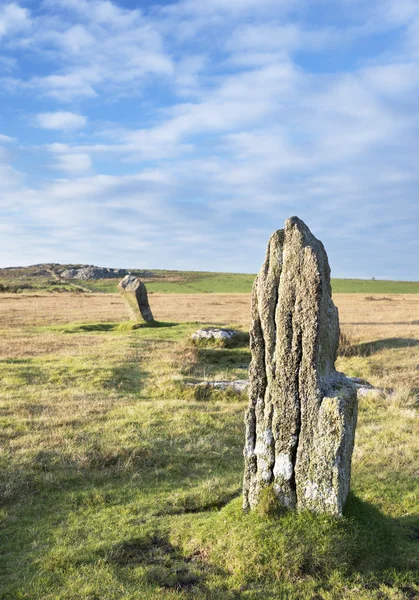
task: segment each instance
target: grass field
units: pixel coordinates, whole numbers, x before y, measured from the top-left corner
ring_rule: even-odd
[[[365,378],[383,390],[382,395],[361,398],[353,466],[352,492],[342,520],[304,514],[243,514],[240,507],[245,395],[219,391],[198,395],[184,384],[188,381],[245,378],[249,355],[247,346],[198,348],[191,343],[190,334],[202,323],[237,326],[246,332],[249,319],[249,294],[153,294],[149,300],[161,327],[133,329],[127,321],[124,306],[117,294],[0,294],[0,501],[0,599],[39,600],[238,599],[411,600],[419,597],[419,427],[418,422],[419,360],[419,296],[413,294],[373,295],[367,289],[364,294],[334,294],[346,342],[337,367],[348,374]]]
[[[145,271],[133,269],[133,273],[141,278],[145,283],[149,292],[163,294],[169,293],[174,294],[233,293],[250,293],[255,276],[254,274],[220,273],[184,271],[150,270]],[[25,293],[42,292],[94,292],[115,293],[117,285],[120,279],[103,279],[86,281],[61,279],[58,274],[63,268],[58,269],[58,265],[40,265],[42,266],[8,269],[0,269],[0,291]],[[331,279],[334,293],[398,294],[419,293],[419,282],[409,282],[351,279]]]

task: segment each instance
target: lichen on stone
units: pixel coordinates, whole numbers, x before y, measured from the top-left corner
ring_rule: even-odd
[[[249,405],[246,415],[245,470],[244,475],[244,508],[256,508],[264,489],[269,486],[275,492],[278,502],[286,507],[341,514],[349,490],[351,461],[357,414],[356,387],[343,375],[336,372],[334,367],[339,339],[338,311],[331,298],[330,269],[325,249],[300,219],[292,217],[285,223],[285,228],[274,233],[270,238],[264,264],[255,281],[252,292],[252,319],[250,333],[251,362],[249,372]]]

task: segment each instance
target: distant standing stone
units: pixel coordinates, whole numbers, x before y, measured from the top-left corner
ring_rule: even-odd
[[[250,344],[252,357],[250,366],[249,407],[245,417],[246,426],[244,488],[244,508],[256,508],[264,488],[270,487],[281,505],[302,510],[341,515],[349,491],[351,463],[357,415],[357,396],[355,384],[334,369],[339,339],[338,311],[331,298],[330,269],[325,249],[300,219],[293,217],[286,221],[285,228],[274,233],[270,238],[265,261],[254,283],[252,294],[252,320],[250,334]]]
[[[126,275],[118,285],[118,289],[122,296],[126,305],[131,320],[139,322],[152,322],[154,319],[149,305],[147,291],[143,281],[132,275]]]

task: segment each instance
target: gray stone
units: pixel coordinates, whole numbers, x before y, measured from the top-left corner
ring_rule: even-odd
[[[126,305],[131,320],[139,322],[152,322],[154,319],[149,305],[146,287],[142,281],[133,275],[126,275],[118,285],[118,289],[122,296]]]
[[[204,339],[212,339],[229,340],[238,335],[237,331],[231,329],[227,329],[212,327],[197,330],[191,337],[195,340]]]
[[[255,281],[252,292],[252,318],[250,334],[250,343],[252,358],[249,370],[249,406],[245,419],[246,424],[244,488],[244,508],[256,508],[263,489],[271,486],[280,504],[286,507],[340,515],[349,491],[351,462],[357,416],[357,397],[355,384],[334,369],[339,339],[338,311],[331,298],[330,269],[325,249],[300,219],[293,217],[286,221],[285,229],[276,231],[270,238],[264,264]]]
[[[362,397],[370,395],[375,396],[379,396],[383,394],[384,390],[377,388],[371,384],[367,381],[360,378],[354,377],[349,377],[349,379],[355,384],[357,391],[358,397]]]
[[[205,387],[222,390],[231,389],[237,392],[241,392],[246,390],[249,385],[249,380],[235,380],[231,381],[225,380],[221,380],[217,381],[190,382],[185,385],[192,387]]]

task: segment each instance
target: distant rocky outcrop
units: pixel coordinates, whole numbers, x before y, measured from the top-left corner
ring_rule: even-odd
[[[118,290],[123,298],[131,320],[139,322],[151,322],[154,320],[148,300],[147,290],[143,282],[138,278],[130,274],[125,276],[123,280],[118,285]]]
[[[124,269],[117,269],[103,268],[91,265],[67,269],[58,274],[63,279],[90,280],[94,280],[108,278],[117,278],[127,276],[128,271]]]
[[[244,487],[244,508],[256,508],[265,489],[272,490],[279,504],[289,508],[341,515],[350,487],[351,461],[357,417],[357,393],[355,384],[334,368],[339,340],[338,312],[332,300],[328,258],[323,245],[300,219],[293,217],[286,221],[285,228],[274,233],[270,239],[264,264],[254,283],[252,295],[252,317],[250,340],[252,358],[249,370],[250,381],[249,390],[250,403],[246,416],[246,427]]]

